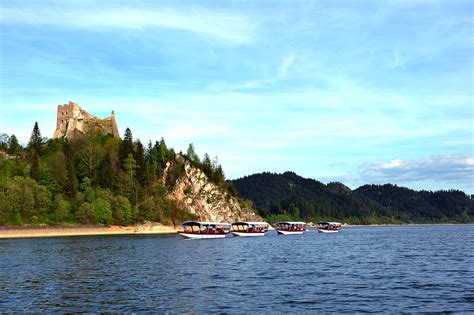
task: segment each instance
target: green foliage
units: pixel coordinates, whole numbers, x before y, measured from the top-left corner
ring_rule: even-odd
[[[134,155],[133,138],[131,130],[128,128],[126,128],[123,141],[121,142],[119,152],[119,158],[122,165],[129,155],[129,154]]]
[[[39,181],[41,178],[41,173],[40,166],[39,155],[37,151],[35,149],[32,154],[32,160],[30,170],[30,177],[35,180]]]
[[[85,202],[80,205],[80,206],[76,214],[76,219],[79,223],[84,224],[95,224],[97,223],[97,219],[96,214],[93,208],[90,203],[86,202]]]
[[[195,149],[193,143],[190,143],[187,150],[187,154],[186,155],[188,159],[192,162],[196,164],[200,163],[199,158],[200,157],[196,154]]]
[[[53,204],[52,221],[56,222],[57,223],[61,223],[67,221],[68,221],[70,214],[71,207],[69,202],[63,198],[64,197],[60,194],[56,194],[54,198]]]
[[[6,134],[0,134],[0,150],[5,151],[7,151],[8,147],[9,136]]]
[[[7,152],[12,155],[16,155],[20,154],[22,149],[15,135],[11,135],[8,140],[8,145]]]
[[[113,219],[112,208],[110,204],[107,200],[100,198],[96,198],[92,203],[92,207],[94,210],[98,223],[109,225],[112,223]]]
[[[139,140],[133,142],[132,132],[128,127],[123,140],[100,133],[96,128],[89,128],[84,137],[78,137],[72,140],[60,138],[44,141],[36,122],[28,146],[28,155],[22,154],[22,147],[18,148],[16,137],[4,135],[0,139],[0,148],[21,153],[15,160],[0,160],[0,224],[35,224],[39,223],[54,224],[69,223],[92,224],[116,224],[125,225],[147,220],[161,222],[165,224],[178,224],[182,221],[197,218],[188,213],[184,205],[169,198],[169,193],[173,188],[175,182],[185,174],[184,164],[187,157],[177,157],[175,151],[167,146],[163,138],[153,144],[150,140],[146,151]],[[228,197],[236,195],[231,183],[225,181],[224,173],[216,157],[211,163],[208,154],[205,163],[207,177],[229,192]],[[203,168],[192,147],[189,152],[197,167]]]
[[[114,224],[121,225],[126,225],[130,223],[131,221],[132,212],[132,208],[130,203],[128,199],[122,196],[115,196],[112,200],[111,207],[112,205],[112,215]]]
[[[302,219],[307,221],[330,220],[336,220],[354,224],[391,224],[408,222],[421,223],[474,222],[474,201],[460,191],[419,192],[391,185],[366,185],[352,191],[347,187],[339,183],[331,183],[325,185],[315,180],[303,178],[290,171],[282,174],[264,173],[253,175],[236,180],[234,184],[240,195],[253,201],[260,214],[269,221],[288,220],[297,220]]]
[[[43,141],[39,127],[37,122],[35,122],[30,138],[28,145],[29,149],[34,151],[39,155],[41,155],[41,152]]]

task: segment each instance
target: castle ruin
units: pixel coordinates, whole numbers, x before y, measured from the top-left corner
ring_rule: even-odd
[[[109,134],[115,137],[119,137],[118,127],[115,119],[114,110],[109,118],[102,119],[90,114],[84,110],[76,103],[69,101],[69,104],[58,105],[57,114],[57,126],[53,136],[53,138],[58,138],[63,137],[72,139],[80,135],[84,135],[88,130],[93,129]]]

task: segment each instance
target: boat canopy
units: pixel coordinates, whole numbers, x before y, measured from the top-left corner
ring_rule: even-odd
[[[182,222],[182,226],[230,226],[232,225],[228,223],[212,222],[207,222],[191,221],[187,221],[183,223]]]
[[[321,225],[325,224],[332,225],[342,225],[342,223],[336,222],[332,222],[320,221],[322,222],[317,222],[317,225]]]
[[[286,225],[284,224],[293,225],[306,225],[306,223],[304,222],[288,221],[281,221],[283,222],[278,222],[274,224],[277,225]]]
[[[258,226],[269,226],[269,223],[265,222],[252,222],[238,221],[240,222],[235,222],[231,224],[234,225],[241,225]]]

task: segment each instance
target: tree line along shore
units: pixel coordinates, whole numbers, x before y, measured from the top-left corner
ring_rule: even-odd
[[[181,201],[169,198],[169,194],[178,179],[184,174],[184,162],[190,163],[204,172],[209,180],[218,185],[229,195],[236,196],[236,192],[231,183],[226,180],[221,166],[216,158],[211,159],[207,153],[200,160],[191,143],[186,153],[175,153],[174,149],[168,147],[163,138],[155,143],[149,142],[146,148],[139,140],[134,140],[130,128],[126,129],[123,139],[99,132],[93,129],[89,130],[82,136],[71,139],[43,139],[37,122],[35,123],[27,146],[22,147],[15,136],[2,135],[0,143],[0,179],[0,226],[9,225],[58,225],[62,224],[97,225],[120,225],[124,226],[138,224],[148,221],[175,226],[183,221],[198,218],[186,210]]]
[[[196,154],[194,146],[190,144],[186,153],[176,153],[173,148],[168,147],[164,139],[154,142],[149,141],[146,147],[138,139],[134,140],[130,128],[126,129],[123,139],[91,129],[81,136],[73,139],[44,139],[38,126],[35,122],[28,145],[22,147],[15,136],[2,135],[0,139],[0,226],[43,226],[73,225],[132,226],[148,221],[175,227],[184,221],[199,219],[197,215],[189,212],[181,200],[170,198],[170,193],[184,173],[184,163],[190,163],[204,173],[209,181],[217,185],[230,197],[240,197],[238,200],[251,208],[265,220],[271,223],[283,220],[300,220],[311,222],[335,220],[353,225],[394,224],[474,223],[474,200],[463,192],[455,190],[433,192],[429,191],[416,191],[394,185],[366,185],[353,190],[340,183],[330,183],[326,185],[315,180],[304,178],[292,172],[280,174],[268,173],[255,174],[231,181],[226,179],[224,171],[217,158],[211,159],[207,153],[201,158]]]

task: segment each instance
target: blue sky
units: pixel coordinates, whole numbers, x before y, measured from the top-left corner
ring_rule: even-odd
[[[122,135],[127,126],[144,143],[164,137],[168,144],[183,152],[192,141],[201,156],[206,152],[219,158],[229,179],[264,171],[280,172],[291,170],[303,176],[324,181],[340,181],[353,188],[366,183],[393,183],[417,189],[433,190],[455,188],[474,194],[473,86],[474,25],[472,1],[160,1],[15,1],[1,0],[0,8],[0,133],[16,134],[24,143],[28,140],[34,121],[38,121],[43,135],[51,137],[55,128],[56,106],[72,100],[94,115],[106,118],[114,108]]]

